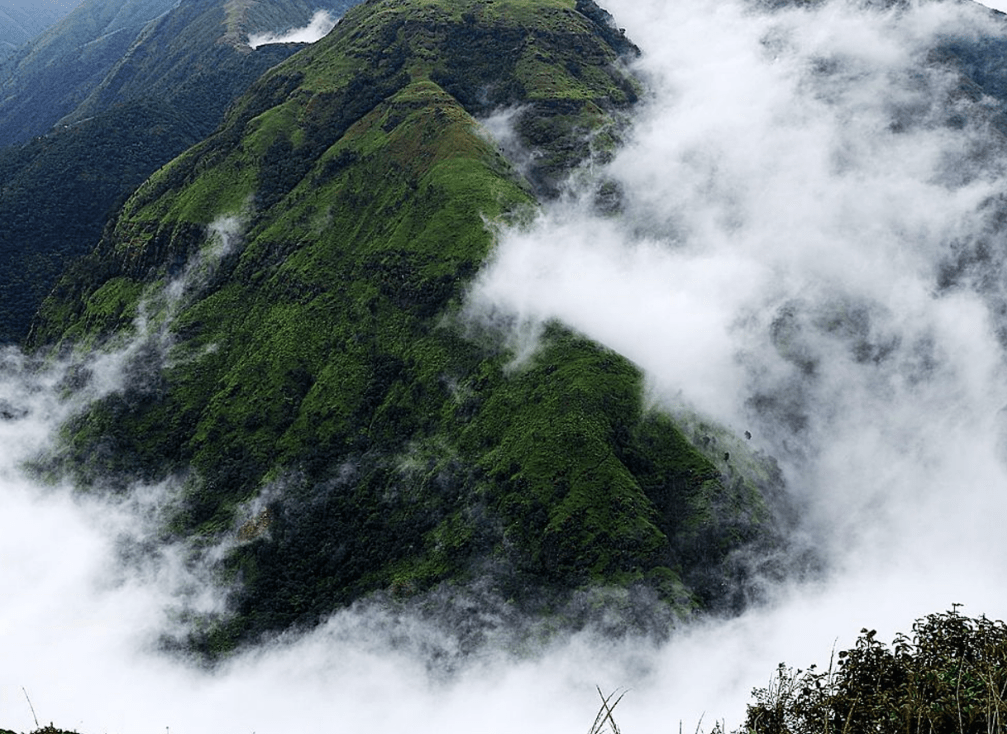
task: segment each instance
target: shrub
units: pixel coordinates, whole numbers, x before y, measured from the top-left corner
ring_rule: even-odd
[[[839,652],[824,672],[814,667],[796,671],[781,664],[768,687],[754,690],[755,704],[749,705],[743,731],[750,734],[819,734],[823,732],[934,733],[972,734],[1007,731],[1007,705],[1003,699],[1007,690],[1007,626],[1003,622],[962,616],[955,607],[949,612],[930,615],[913,623],[912,635],[897,634],[890,648],[878,640],[874,630],[863,629],[853,649]]]

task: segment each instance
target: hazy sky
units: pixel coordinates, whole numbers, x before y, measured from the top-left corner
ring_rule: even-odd
[[[109,502],[31,484],[17,466],[46,442],[70,406],[57,400],[58,373],[30,376],[11,352],[0,366],[0,399],[28,415],[0,423],[0,657],[0,727],[33,730],[26,689],[42,722],[89,732],[285,732],[308,727],[373,732],[583,732],[596,714],[596,687],[629,689],[616,717],[625,732],[693,731],[699,718],[739,723],[752,687],[765,685],[779,662],[826,664],[833,646],[849,645],[864,625],[886,640],[920,616],[963,602],[965,612],[1007,618],[1005,419],[1007,364],[996,334],[1005,279],[981,277],[1004,268],[1003,235],[988,202],[1004,194],[1005,157],[998,137],[985,128],[983,100],[963,99],[950,72],[926,62],[938,35],[1004,35],[976,6],[932,3],[881,12],[839,3],[760,15],[731,0],[611,0],[607,5],[645,53],[638,66],[651,90],[626,144],[611,164],[588,173],[617,182],[625,203],[622,217],[603,219],[590,210],[591,191],[548,207],[531,227],[503,232],[497,253],[468,297],[469,316],[499,325],[517,318],[525,341],[545,319],[557,318],[633,359],[648,374],[650,401],[669,410],[710,416],[736,431],[751,430],[753,448],[778,458],[793,495],[807,507],[801,533],[829,565],[822,579],[770,589],[770,602],[737,618],[682,627],[667,645],[581,636],[556,641],[522,658],[490,646],[453,676],[428,674],[432,649],[453,660],[452,634],[397,610],[360,606],[336,615],[319,630],[234,659],[215,674],[156,654],[154,643],[183,603],[209,608],[219,602],[198,563],[186,563],[177,548],[127,562],[129,549],[150,536],[181,489],[171,483],[138,489],[130,501]],[[113,354],[94,366],[102,390],[117,389],[121,359]],[[231,219],[217,229],[221,247],[240,246],[240,221]],[[166,292],[163,308],[186,291],[180,283]],[[949,128],[956,110],[973,122]]]
[[[989,0],[983,4],[991,8],[993,8],[1002,12],[1007,12],[1007,1],[1001,0]]]
[[[24,8],[38,7],[49,8],[57,7],[67,11],[71,10],[81,4],[85,0],[0,0],[0,7],[4,6]]]

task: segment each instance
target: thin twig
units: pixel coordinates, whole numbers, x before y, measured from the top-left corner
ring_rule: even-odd
[[[606,713],[606,717],[612,729],[613,734],[621,734],[615,721],[612,713],[625,694],[625,692],[618,697],[610,707],[609,702],[616,692],[613,692],[607,699],[602,695],[602,706]],[[601,690],[598,688],[599,695],[601,695]]]
[[[695,734],[700,734],[701,732],[701,728],[703,719],[705,716],[705,710],[700,716],[699,720],[698,720],[695,732]]]
[[[609,703],[615,695],[616,691],[606,697],[602,692],[599,686],[595,686],[602,701],[602,705],[590,730],[589,734],[600,734],[603,726],[607,720],[612,730],[612,734],[621,734],[612,714],[614,709],[622,699],[626,692],[622,694],[610,705]]]
[[[39,723],[33,706],[25,688],[22,686],[22,690],[27,700],[32,713],[36,728],[39,728]]]

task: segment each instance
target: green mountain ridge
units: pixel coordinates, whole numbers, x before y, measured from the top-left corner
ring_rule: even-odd
[[[131,482],[180,481],[185,497],[168,530],[197,544],[231,544],[220,573],[233,586],[228,614],[196,621],[191,644],[213,655],[272,632],[314,624],[336,609],[372,594],[403,600],[478,584],[506,604],[578,625],[605,609],[633,617],[623,592],[651,594],[670,615],[742,602],[746,569],[741,548],[782,542],[775,502],[781,479],[768,459],[704,457],[669,417],[643,408],[641,373],[626,360],[556,325],[530,363],[515,369],[499,335],[475,332],[459,315],[468,282],[492,248],[492,221],[518,223],[580,163],[611,148],[640,88],[619,62],[633,48],[592,2],[565,0],[372,0],[350,11],[329,36],[270,71],[231,109],[221,129],[152,176],[128,201],[93,252],[72,268],[45,302],[29,339],[35,349],[88,349],[132,342],[127,384],[66,425],[62,451],[39,463],[39,472],[71,474],[81,484],[127,492]],[[476,117],[501,109],[518,109],[516,129],[524,144],[540,153],[528,178],[521,177],[481,129]],[[581,612],[564,612],[573,596],[592,588],[612,588]]]
[[[20,277],[0,279],[0,343],[20,343],[26,337],[31,319],[67,265],[94,247],[108,218],[150,174],[217,128],[229,104],[266,70],[294,53],[301,45],[267,45],[253,51],[243,42],[233,42],[248,30],[295,26],[309,18],[312,7],[304,3],[266,1],[244,4],[238,13],[229,0],[197,0],[181,4],[143,24],[126,50],[102,46],[111,56],[97,64],[89,47],[106,41],[90,40],[96,32],[131,24],[161,9],[157,6],[129,7],[92,0],[29,49],[6,83],[10,95],[0,106],[0,127],[22,120],[23,107],[45,109],[43,128],[30,128],[36,136],[27,143],[0,149],[0,265]],[[65,97],[74,99],[72,111],[51,100]],[[67,114],[53,132],[36,135]]]
[[[306,25],[315,9],[327,9],[338,15],[353,3],[345,0],[323,0],[317,3],[293,0],[280,4],[266,0],[188,0],[182,4],[173,0],[85,0],[74,11],[0,65],[0,146],[14,145],[49,131],[53,126],[82,120],[111,106],[141,99],[158,99],[187,109],[189,88],[201,85],[200,75],[209,75],[226,80],[219,66],[235,66],[234,53],[252,55],[245,43],[249,34]],[[218,93],[220,99],[228,100],[225,80]],[[204,94],[203,104],[213,104],[217,98]]]

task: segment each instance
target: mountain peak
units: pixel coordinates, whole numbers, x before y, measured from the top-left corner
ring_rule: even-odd
[[[232,107],[221,129],[152,176],[125,205],[95,251],[62,280],[44,306],[31,336],[35,345],[133,342],[126,386],[74,420],[55,464],[85,484],[178,481],[182,498],[171,530],[197,547],[221,543],[230,548],[221,575],[238,580],[228,614],[210,621],[195,643],[210,653],[264,633],[306,623],[366,595],[414,596],[432,593],[441,584],[489,584],[495,599],[511,598],[529,609],[564,608],[571,624],[590,613],[576,595],[593,584],[630,587],[661,601],[659,618],[699,603],[724,603],[716,575],[725,572],[736,540],[773,537],[759,485],[736,478],[728,482],[670,419],[644,410],[642,376],[628,361],[560,327],[550,328],[534,361],[516,371],[501,336],[467,323],[461,308],[469,282],[492,250],[494,227],[520,220],[582,163],[611,149],[639,88],[606,38],[622,39],[602,15],[588,17],[573,0],[372,0],[352,9],[327,37],[270,70]],[[506,110],[515,142],[511,151],[488,136],[479,120]],[[242,530],[268,507],[268,529],[253,536]]]

